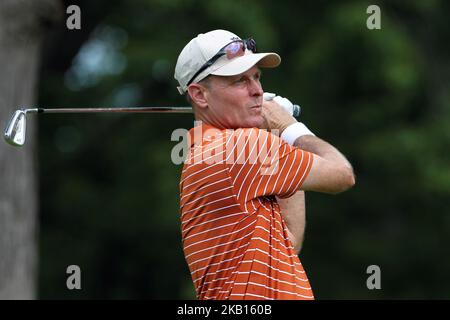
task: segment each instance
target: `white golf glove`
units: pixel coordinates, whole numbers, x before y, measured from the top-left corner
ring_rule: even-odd
[[[304,124],[300,122],[295,122],[297,123],[292,124],[285,129],[281,134],[280,138],[285,141],[291,145],[293,145],[296,139],[301,136],[306,135],[311,135],[315,136]],[[287,111],[288,111],[291,116],[294,112],[294,106],[289,100],[285,98],[280,96],[276,96],[276,94],[272,93],[263,93],[263,100],[268,101],[272,100],[280,105]],[[295,107],[299,108],[298,106]]]
[[[272,100],[279,104],[280,105],[291,115],[293,115],[294,108],[292,103],[291,102],[291,101],[286,98],[279,96],[275,95],[277,94],[265,92],[263,95],[263,99],[266,101],[268,101]]]

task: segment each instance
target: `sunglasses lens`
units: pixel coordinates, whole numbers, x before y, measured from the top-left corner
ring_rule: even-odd
[[[230,59],[234,58],[238,56],[242,56],[245,52],[244,42],[238,41],[236,42],[230,43],[225,49],[226,54],[228,59]]]
[[[192,82],[200,73],[213,64],[221,57],[226,54],[227,59],[232,59],[239,56],[244,56],[246,48],[256,54],[256,43],[254,39],[250,38],[251,39],[233,41],[229,44],[223,48],[215,55],[204,64],[194,75],[189,81],[187,85],[191,84]]]

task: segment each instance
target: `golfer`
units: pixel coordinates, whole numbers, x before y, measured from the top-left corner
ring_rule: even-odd
[[[260,81],[262,68],[273,68],[280,64],[280,56],[274,53],[258,53],[254,39],[242,39],[226,30],[216,30],[196,36],[186,45],[178,57],[175,72],[179,92],[186,95],[194,110],[196,123],[189,133],[189,149],[180,178],[180,210],[183,249],[198,299],[314,299],[313,291],[298,255],[302,244],[305,220],[304,190],[336,194],[352,187],[355,182],[352,166],[337,149],[314,135],[303,123],[297,121],[290,113],[292,106],[289,100],[272,94],[264,94]]]

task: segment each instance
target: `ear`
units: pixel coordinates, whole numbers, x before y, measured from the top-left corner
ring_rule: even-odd
[[[190,85],[187,89],[188,93],[193,103],[202,108],[206,108],[208,106],[207,97],[207,89],[203,86],[197,83],[195,83]]]

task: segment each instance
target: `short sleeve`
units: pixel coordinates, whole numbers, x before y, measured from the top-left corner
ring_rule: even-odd
[[[281,198],[288,198],[298,191],[310,170],[314,159],[312,153],[291,146],[276,136],[262,129],[253,128],[251,129],[239,129],[234,132],[232,136],[228,139],[226,147],[229,155],[226,164],[238,199],[244,203],[255,198],[265,196],[275,195]]]

